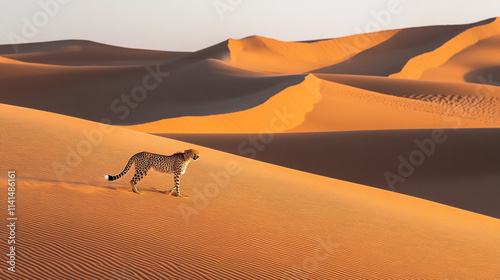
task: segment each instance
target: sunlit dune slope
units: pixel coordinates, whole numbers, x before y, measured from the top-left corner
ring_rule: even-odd
[[[382,94],[323,80],[321,86],[322,99],[315,105],[314,109],[305,116],[304,122],[288,132],[342,131],[353,130],[400,129],[446,128],[500,127],[499,113],[499,99],[489,97],[484,99],[476,98],[461,98],[453,95],[425,94],[421,97],[401,97]]]
[[[480,85],[471,83],[466,83],[454,81],[446,81],[434,80],[436,81],[381,77],[373,76],[351,75],[325,74],[315,74],[318,78],[329,81],[367,90],[384,94],[415,99],[432,99],[432,97],[438,98],[439,96],[454,99],[466,98],[475,99],[479,101],[484,99],[492,102],[496,99],[500,99],[500,87],[492,85],[484,84]]]
[[[467,82],[500,86],[500,35],[497,35],[484,39],[464,49],[456,54],[443,64],[437,67],[425,70],[419,78],[423,80],[433,80]]]
[[[438,48],[431,52],[424,53],[418,56],[413,57],[404,67],[399,73],[394,73],[392,77],[409,78],[416,79],[420,78],[425,71],[439,66],[447,61],[458,53],[484,39],[500,34],[500,18],[496,18],[488,23],[483,25],[476,26],[464,31],[448,41]],[[475,60],[480,64],[476,64],[475,67],[481,67],[480,61],[484,61],[484,56],[488,53],[483,53],[473,58]],[[444,75],[445,77],[448,75],[441,71],[439,76]],[[460,69],[455,69],[454,72]]]
[[[422,198],[494,217],[500,218],[500,209],[498,205],[500,174],[500,149],[497,143],[500,141],[500,129],[448,129],[444,130],[389,130],[312,133],[278,133],[271,136],[266,134],[163,134],[163,136],[274,164],[334,178],[376,187]],[[386,171],[401,177],[400,180],[385,176]],[[433,135],[440,141],[445,140],[439,143],[433,139]],[[423,160],[418,156],[425,151]],[[404,172],[400,175],[399,167]]]
[[[22,64],[23,62],[12,59],[7,58],[3,57],[0,56],[0,63],[5,64]]]
[[[345,61],[358,53],[381,43],[387,40],[396,34],[400,30],[391,30],[365,34],[361,34],[332,39],[309,42],[286,42],[259,36],[253,36],[242,39],[231,39],[227,42],[230,53],[231,64],[249,70],[266,73],[300,73],[312,71],[312,70]]]
[[[118,128],[44,112],[4,105],[0,105],[0,124],[4,132],[0,140],[1,153],[10,160],[0,162],[1,170],[17,170],[19,220],[23,222],[17,233],[19,266],[14,276],[1,269],[0,276],[15,279],[104,279],[137,278],[213,279],[292,279],[296,278],[327,279],[335,278],[352,279],[366,278],[403,279],[495,279],[500,273],[499,220],[400,194],[331,179],[246,159],[193,145]],[[102,175],[119,173],[131,154],[144,150],[167,154],[190,147],[199,149],[201,158],[189,165],[181,186],[186,198],[172,197],[160,192],[171,187],[172,177],[152,171],[141,183],[142,196],[129,192],[130,173],[117,182],[105,182]],[[70,168],[63,175],[64,183],[59,182],[53,168],[55,162]],[[2,200],[0,207],[6,208],[6,201]]]
[[[343,74],[371,75],[378,76],[388,76],[402,71],[415,57],[419,57],[428,54],[434,54],[450,41],[475,27],[479,27],[486,26],[495,19],[489,19],[484,21],[469,24],[457,25],[429,26],[403,29],[388,40],[381,43],[371,48],[361,52],[344,62],[312,71],[316,73]],[[419,67],[421,63],[416,63]]]

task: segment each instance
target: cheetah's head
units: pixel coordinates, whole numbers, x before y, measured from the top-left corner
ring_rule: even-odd
[[[195,161],[199,159],[199,153],[198,151],[193,149],[188,149],[190,150],[185,150],[184,153],[185,160],[189,160],[191,159],[195,160]]]

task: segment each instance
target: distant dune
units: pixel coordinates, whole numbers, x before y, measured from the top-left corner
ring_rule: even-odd
[[[4,57],[26,62],[54,65],[71,66],[101,66],[124,65],[141,65],[153,63],[157,63],[157,61],[172,59],[187,54],[180,52],[170,52],[134,49],[119,47],[81,40],[67,40],[63,41],[59,41],[23,44],[13,46],[7,45],[0,45],[0,55]]]
[[[444,63],[461,51],[481,42],[480,41],[499,34],[500,32],[500,18],[489,20],[465,30],[438,48],[431,52],[424,53],[411,59],[399,73],[394,73],[393,77],[411,78],[416,79],[420,78],[424,71],[437,67]],[[483,54],[478,57],[474,56],[475,59],[480,59],[484,54]]]
[[[346,74],[369,75],[382,76],[388,76],[402,71],[414,58],[427,53],[433,53],[440,50],[440,47],[449,41],[478,26],[488,25],[494,19],[490,19],[476,23],[461,25],[434,26],[403,29],[396,34],[390,39],[371,48],[361,52],[347,61],[312,71],[315,73]],[[493,29],[498,35],[498,29]]]
[[[500,43],[500,35],[495,35],[462,50],[449,59],[443,64],[437,67],[428,69],[422,73],[420,79],[429,80],[454,81],[493,85],[498,87],[500,84],[498,65],[500,64],[500,51],[498,47]],[[499,22],[498,27],[500,30],[500,24]]]
[[[192,63],[170,64],[159,61],[157,65],[94,66],[60,66],[28,62],[24,63],[14,63],[7,59],[4,64],[0,60],[0,69],[5,75],[0,76],[0,86],[3,90],[0,94],[0,102],[48,111],[96,121],[108,118],[114,124],[136,124],[174,117],[219,114],[243,110],[257,106],[285,88],[300,83],[306,75],[280,76],[268,76],[235,68],[220,61],[212,59],[204,59]],[[196,83],[191,81],[196,76]]]
[[[309,42],[286,42],[258,36],[254,36],[238,40],[233,38],[228,41],[231,63],[239,67],[259,72],[275,74],[282,73],[288,74],[309,72],[315,69],[346,61],[358,53],[371,48],[386,41],[399,32],[399,30],[392,30],[388,31],[383,31],[370,34],[362,34],[339,38]]]
[[[311,70],[318,78],[360,88],[367,91],[332,85],[342,92],[359,91],[354,99],[340,101],[341,107],[351,113],[363,110],[359,105],[348,109],[356,99],[371,96],[383,103],[372,107],[372,111],[388,111],[375,120],[371,120],[373,113],[349,117],[360,118],[361,123],[372,122],[376,124],[361,125],[356,121],[332,120],[342,124],[320,126],[319,131],[374,129],[390,129],[447,127],[438,117],[427,114],[429,110],[441,114],[444,109],[468,107],[465,111],[473,111],[470,122],[463,127],[498,127],[495,120],[482,124],[488,114],[497,115],[498,89],[492,75],[497,78],[494,58],[500,29],[498,19],[491,19],[472,24],[423,27],[379,32],[311,42],[284,42],[257,36],[238,40],[230,39],[200,51],[188,53],[136,50],[77,40],[26,44],[17,46],[19,53],[10,45],[0,46],[0,70],[5,74],[0,77],[0,102],[8,104],[54,112],[95,121],[105,120],[118,125],[137,125],[133,128],[146,132],[149,128],[138,128],[140,124],[156,122],[154,132],[186,132],[178,127],[192,126],[195,132],[208,121],[193,118],[187,123],[183,117],[220,115],[248,110],[263,104],[271,98],[302,82]],[[399,82],[385,76],[419,78],[420,74],[403,74],[428,71],[437,80],[441,74],[433,73],[431,68],[438,66],[466,48],[488,49],[490,53],[482,58],[483,63],[475,66],[469,62],[467,69],[453,71],[462,67],[450,60],[450,66],[443,65],[443,75],[455,75],[455,78],[442,78],[448,82],[462,82],[458,85],[421,83]],[[408,107],[427,112],[405,117],[413,120],[410,125],[387,122],[387,118],[392,120]],[[444,91],[473,96],[487,92],[491,95],[478,102],[450,96],[443,97]],[[495,86],[478,89],[462,81],[477,82],[479,76],[484,77],[485,83]],[[382,76],[378,83],[386,89],[367,88],[364,81],[375,81],[371,75]],[[477,54],[471,51],[461,54],[460,61],[476,61]],[[323,90],[314,94],[322,97],[325,103],[338,97]],[[161,120],[180,118],[175,125],[168,121],[170,127],[158,128]],[[231,128],[225,132],[248,132],[249,128]],[[381,95],[396,92],[406,100]],[[350,82],[337,74],[354,74]],[[314,131],[303,126],[291,131]],[[313,109],[310,118],[322,110]],[[327,110],[338,110],[333,104]],[[460,81],[458,74],[465,77]]]
[[[0,139],[0,147],[17,148],[1,151],[10,160],[0,162],[3,171],[18,167],[19,214],[23,229],[18,231],[20,267],[14,279],[71,279],[169,278],[194,279],[198,278],[265,279],[301,278],[324,279],[341,277],[345,279],[374,278],[411,279],[495,278],[500,273],[499,220],[416,198],[288,169],[231,155],[194,145],[54,114],[0,104],[0,119],[5,132]],[[130,171],[121,181],[105,182],[102,175],[119,173],[132,153],[145,150],[167,154],[190,147],[200,149],[200,161],[190,163],[187,173],[182,177],[181,189],[187,197],[183,199],[169,196],[161,192],[172,187],[172,176],[151,172],[141,183],[142,196],[129,191]],[[62,174],[64,182],[59,182],[53,164],[65,165],[68,170]],[[3,278],[11,276],[2,268],[0,274]],[[5,199],[0,205],[6,209]]]

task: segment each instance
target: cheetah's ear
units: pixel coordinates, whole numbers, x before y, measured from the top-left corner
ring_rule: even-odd
[[[184,153],[184,158],[185,160],[189,160],[190,156],[190,150],[185,150]]]

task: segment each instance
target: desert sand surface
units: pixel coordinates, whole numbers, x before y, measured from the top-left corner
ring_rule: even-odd
[[[19,219],[23,225],[18,237],[20,249],[18,273],[13,277],[2,270],[2,277],[13,279],[121,279],[151,278],[174,279],[290,279],[307,277],[313,279],[343,278],[400,279],[493,279],[500,274],[498,233],[500,229],[500,220],[421,199],[272,165],[173,140],[50,113],[0,104],[2,126],[8,132],[1,139],[2,154],[12,160],[0,163],[3,171],[22,166],[17,172]],[[142,150],[168,154],[186,148],[200,149],[200,160],[190,164],[182,180],[181,190],[187,197],[181,199],[162,193],[171,186],[171,176],[153,172],[140,183],[141,195],[132,193],[128,184],[131,174],[115,182],[104,181],[102,175],[119,173],[130,155]],[[77,154],[83,159],[79,164],[68,159],[69,150],[85,146],[86,133],[95,137],[87,154]],[[53,169],[54,161],[71,168],[62,175],[61,182]]]
[[[0,279],[500,279],[500,209],[498,205],[500,173],[500,102],[499,75],[500,19],[494,18],[470,24],[409,28],[305,42],[285,42],[260,36],[226,40],[196,52],[177,52],[131,49],[80,40],[72,40],[0,46],[0,158],[0,185],[7,186],[7,170],[16,170],[18,219],[16,275],[0,269]],[[130,190],[131,171],[118,181],[108,182],[103,176],[120,174],[131,155],[143,151],[169,155],[192,147],[200,151],[200,161],[191,162],[181,181],[182,198],[167,195],[173,184],[173,176],[152,171],[139,184],[140,196]],[[7,251],[6,227],[1,246]],[[400,167],[403,160],[411,163],[414,167]],[[1,200],[0,208],[7,209],[7,200]]]

